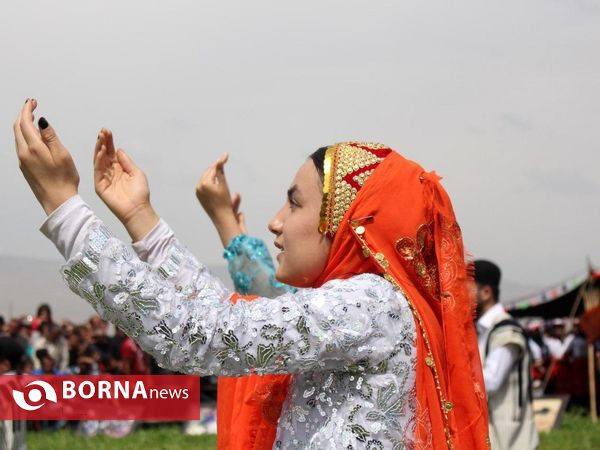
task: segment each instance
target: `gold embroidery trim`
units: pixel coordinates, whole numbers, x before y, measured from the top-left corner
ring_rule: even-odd
[[[432,294],[435,298],[439,298],[439,279],[436,253],[433,235],[433,223],[419,225],[415,238],[409,237],[403,237],[397,240],[395,244],[395,249],[401,256],[413,269],[417,276],[419,283]]]
[[[331,194],[332,171],[334,164],[335,146],[327,148],[324,160],[324,166],[323,193],[321,210],[320,214],[319,231],[322,235],[328,231],[329,215],[330,210],[329,205]]]

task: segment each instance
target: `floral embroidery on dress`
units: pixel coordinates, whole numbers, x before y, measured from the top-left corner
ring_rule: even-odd
[[[464,260],[464,249],[462,245],[462,239],[461,230],[458,224],[454,221],[449,221],[443,217],[440,217],[442,234],[441,253],[442,266],[444,269],[440,272],[441,295],[443,302],[443,307],[447,310],[454,309],[456,301],[452,292],[456,289],[457,278],[464,275],[460,271],[461,267],[464,271],[464,264],[460,262]]]
[[[164,263],[155,270],[140,260],[122,243],[97,222],[89,229],[84,250],[63,268],[64,277],[71,288],[90,303],[102,317],[114,323],[135,339],[142,348],[154,356],[162,367],[187,373],[227,375],[294,373],[279,420],[275,447],[283,449],[304,448],[409,449],[414,447],[416,404],[415,392],[416,334],[414,319],[405,298],[387,281],[375,274],[358,275],[345,280],[333,280],[318,289],[303,289],[271,299],[261,298],[251,302],[230,302],[231,292],[175,240]],[[278,393],[257,393],[259,398]]]
[[[402,237],[396,242],[395,247],[398,252],[412,267],[422,285],[435,297],[439,296],[438,267],[438,262],[436,257],[435,242],[433,234],[433,223],[428,224],[422,224],[417,231],[416,238],[408,237]]]

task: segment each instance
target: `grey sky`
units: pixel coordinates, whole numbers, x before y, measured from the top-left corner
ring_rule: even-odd
[[[104,125],[113,129],[117,141],[149,175],[154,206],[202,260],[212,264],[222,261],[218,237],[194,198],[194,186],[202,170],[226,149],[232,154],[227,170],[233,189],[241,191],[251,232],[272,241],[264,225],[283,201],[288,184],[305,157],[319,146],[347,139],[379,140],[444,176],[471,254],[499,261],[508,280],[531,285],[548,284],[583,270],[587,254],[600,265],[600,0],[563,0],[483,2],[472,0],[415,2],[403,1],[171,1],[59,1],[3,2],[0,12],[0,53],[2,57],[0,136],[5,151],[0,152],[2,211],[0,254],[57,260],[56,251],[37,230],[44,216],[18,171],[10,126],[25,97],[33,96],[41,102],[40,111],[56,128],[73,153],[81,173],[81,194],[103,218],[111,218],[92,191],[91,156],[97,131]],[[113,219],[107,223],[121,231]]]

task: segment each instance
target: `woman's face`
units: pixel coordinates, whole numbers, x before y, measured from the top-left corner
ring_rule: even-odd
[[[269,224],[269,230],[276,235],[275,245],[280,251],[276,257],[279,264],[276,273],[276,278],[283,283],[298,287],[311,287],[316,279],[320,276],[324,269],[327,261],[331,243],[330,239],[318,232],[318,228],[322,198],[322,183],[313,162],[310,158],[299,169],[288,192],[286,202]]]

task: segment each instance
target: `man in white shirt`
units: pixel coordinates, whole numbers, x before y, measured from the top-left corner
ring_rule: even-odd
[[[551,321],[547,329],[547,333],[544,337],[544,342],[548,347],[553,358],[558,360],[562,359],[565,353],[574,337],[574,334],[566,335],[566,324],[565,320],[559,318]]]
[[[531,390],[530,369],[531,361],[525,333],[518,323],[507,313],[499,302],[499,288],[501,272],[498,266],[490,261],[478,260],[475,264],[475,279],[477,290],[477,327],[479,347],[483,368],[484,379],[488,398],[490,433],[490,441],[494,450],[528,450],[537,448],[539,441],[533,418],[531,399]]]

